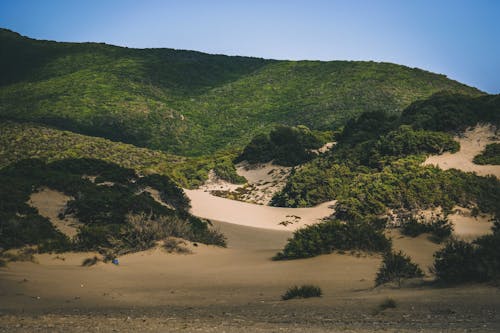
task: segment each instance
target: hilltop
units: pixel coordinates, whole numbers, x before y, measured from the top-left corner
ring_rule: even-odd
[[[413,102],[443,90],[475,96],[482,94],[479,90],[449,79],[445,76],[396,64],[356,61],[283,61],[244,57],[205,54],[200,52],[168,49],[133,49],[97,43],[65,43],[30,39],[3,28],[0,32],[0,43],[2,50],[0,57],[0,117],[11,120],[36,122],[84,134],[102,137],[182,155],[205,155],[230,147],[242,147],[256,134],[268,131],[276,124],[302,125],[321,130],[343,125],[347,120],[367,111],[382,111],[397,114]]]

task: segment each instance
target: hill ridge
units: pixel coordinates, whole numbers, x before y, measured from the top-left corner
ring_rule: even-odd
[[[366,111],[384,111],[398,114],[411,103],[443,90],[470,95],[482,95],[481,91],[447,78],[443,75],[391,63],[364,61],[287,61],[238,56],[214,55],[195,51],[168,49],[135,49],[99,43],[72,43],[35,40],[4,29],[0,31],[0,43],[3,51],[0,55],[0,69],[3,74],[0,80],[0,117],[20,121],[32,121],[84,134],[92,135],[183,155],[206,155],[226,148],[245,145],[255,134],[267,131],[277,124],[296,125],[303,124],[315,129],[330,129]]]

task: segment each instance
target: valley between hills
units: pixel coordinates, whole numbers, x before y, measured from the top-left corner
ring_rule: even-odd
[[[487,94],[438,74],[388,63],[333,61],[286,61],[217,55],[170,49],[131,49],[96,43],[64,43],[36,40],[2,28],[0,32],[0,120],[0,332],[50,331],[55,332],[159,331],[214,332],[456,332],[497,332],[500,328],[500,219],[500,95]]]

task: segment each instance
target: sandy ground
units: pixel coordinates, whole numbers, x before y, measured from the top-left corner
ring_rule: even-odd
[[[200,245],[193,247],[194,254],[186,255],[168,254],[158,249],[120,257],[120,266],[101,263],[91,267],[81,267],[81,261],[94,253],[70,253],[59,255],[38,255],[35,262],[11,263],[0,271],[0,332],[144,332],[377,332],[497,332],[500,328],[500,290],[489,286],[477,285],[454,288],[438,288],[417,283],[402,289],[387,287],[373,288],[373,281],[381,260],[379,255],[346,255],[332,254],[304,260],[273,262],[269,258],[283,246],[290,232],[247,227],[218,222],[214,222],[228,237],[230,246],[226,249]],[[423,237],[415,239],[402,237],[394,233],[396,248],[401,247],[423,267],[429,266],[436,246]],[[322,287],[325,296],[315,299],[281,301],[280,296],[290,285],[312,283]],[[398,303],[395,309],[379,310],[378,305],[389,296]]]
[[[327,202],[311,208],[287,208],[266,206],[242,202],[214,196],[203,190],[199,189],[197,190],[184,190],[191,201],[191,213],[196,216],[209,219],[237,224],[246,226],[264,228],[276,230],[295,230],[303,226],[316,223],[322,219],[331,215],[334,211],[332,207],[336,201]]]
[[[218,178],[212,170],[209,172],[207,181],[199,189],[209,192],[214,195],[250,203],[265,205],[269,203],[275,193],[279,192],[285,185],[292,168],[280,166],[269,163],[250,164],[246,162],[241,162],[235,166],[237,174],[246,178],[247,184],[233,184]]]
[[[457,137],[456,139],[460,144],[460,148],[459,152],[453,154],[447,153],[440,155],[429,156],[424,163],[424,165],[436,165],[445,170],[453,168],[468,172],[476,172],[479,176],[493,175],[500,179],[500,166],[496,165],[477,165],[472,162],[474,157],[479,154],[485,149],[486,145],[495,142],[500,143],[500,138],[495,133],[495,129],[489,125],[481,125],[466,131],[463,137]]]
[[[49,219],[56,228],[71,238],[77,234],[77,231],[80,224],[78,220],[71,216],[65,216],[64,219],[59,219],[58,214],[65,211],[67,201],[74,199],[60,192],[45,188],[44,188],[39,191],[31,194],[28,204],[38,209],[39,214]]]
[[[212,222],[228,237],[228,249],[189,243],[192,254],[170,254],[159,248],[120,257],[118,266],[101,262],[91,267],[80,266],[84,259],[94,257],[97,253],[72,253],[35,255],[35,262],[13,262],[0,269],[0,332],[301,332],[500,332],[500,289],[486,285],[472,285],[450,288],[441,288],[429,284],[432,278],[429,268],[433,261],[433,253],[441,247],[429,241],[425,234],[415,238],[404,237],[396,230],[388,231],[396,250],[402,250],[427,273],[425,278],[405,283],[401,289],[392,286],[374,287],[374,280],[381,261],[380,255],[354,253],[325,255],[309,259],[275,262],[271,259],[284,245],[295,229],[332,213],[329,202],[314,208],[294,209],[269,207],[215,197],[202,190],[186,191],[191,200],[194,214],[215,220],[219,217],[226,222]],[[46,216],[54,218],[69,198],[55,191],[44,190],[30,200]],[[315,284],[322,288],[324,295],[320,298],[285,301],[279,299],[288,287],[302,284]],[[456,230],[457,234],[475,237],[485,232],[487,221],[470,217],[470,211],[460,211],[454,219],[464,224]],[[381,310],[379,305],[388,298],[396,300],[397,308]],[[282,219],[299,221],[285,226],[278,224]]]

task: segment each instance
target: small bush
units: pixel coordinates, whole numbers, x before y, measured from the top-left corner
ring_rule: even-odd
[[[472,243],[468,243],[464,241],[454,240],[447,243],[443,249],[435,253],[435,260],[433,270],[436,275],[437,280],[446,283],[453,284],[467,282],[500,281],[500,253],[498,250],[500,247],[500,235],[494,227],[494,233],[490,235],[486,235],[476,240]]]
[[[403,235],[410,237],[416,237],[424,233],[430,232],[429,224],[425,222],[425,220],[421,217],[411,216],[402,221],[400,230]]]
[[[475,249],[473,245],[464,241],[458,240],[449,241],[444,248],[434,254],[435,261],[433,266],[433,270],[438,280],[448,283],[458,283],[477,279],[477,271],[475,253]]]
[[[187,243],[184,240],[171,237],[166,239],[163,245],[164,249],[169,253],[188,254],[192,252],[186,247]]]
[[[160,216],[156,218],[150,214],[143,213],[135,214],[129,213],[126,217],[127,226],[123,228],[119,237],[111,237],[109,240],[117,254],[124,254],[129,252],[145,250],[154,247],[157,241],[165,239],[169,237],[177,237],[187,239],[192,239],[192,234],[191,227],[187,221],[174,216]]]
[[[322,291],[320,287],[312,285],[303,285],[299,287],[298,286],[294,286],[288,289],[284,295],[281,296],[282,300],[287,300],[295,298],[300,298],[321,297],[322,295]]]
[[[390,249],[391,245],[390,240],[386,238],[382,231],[375,228],[374,226],[364,222],[351,222],[347,223],[337,220],[328,221],[305,227],[294,232],[293,238],[289,239],[282,252],[280,252],[272,259],[277,260],[304,258],[331,253],[335,251],[344,251],[353,250],[382,252]]]
[[[227,240],[226,236],[222,233],[221,233],[219,229],[211,227],[208,227],[203,233],[195,237],[193,240],[209,245],[214,245],[223,247],[227,247]]]
[[[378,308],[379,308],[380,311],[383,311],[390,308],[396,308],[397,305],[394,299],[390,298],[386,298],[385,300],[380,303]]]
[[[444,241],[446,239],[450,237],[453,231],[453,226],[449,221],[447,218],[439,218],[438,216],[438,218],[430,222],[431,230],[431,234],[432,234],[430,239],[436,243],[440,243]]]
[[[377,286],[386,283],[396,281],[400,287],[402,279],[421,277],[424,275],[421,269],[414,263],[410,261],[412,260],[401,251],[397,252],[399,253],[388,252],[384,255],[382,265],[379,270],[377,274],[375,282]]]
[[[82,266],[87,267],[93,266],[94,265],[101,260],[95,256],[92,258],[87,258],[83,260],[82,265]]]

